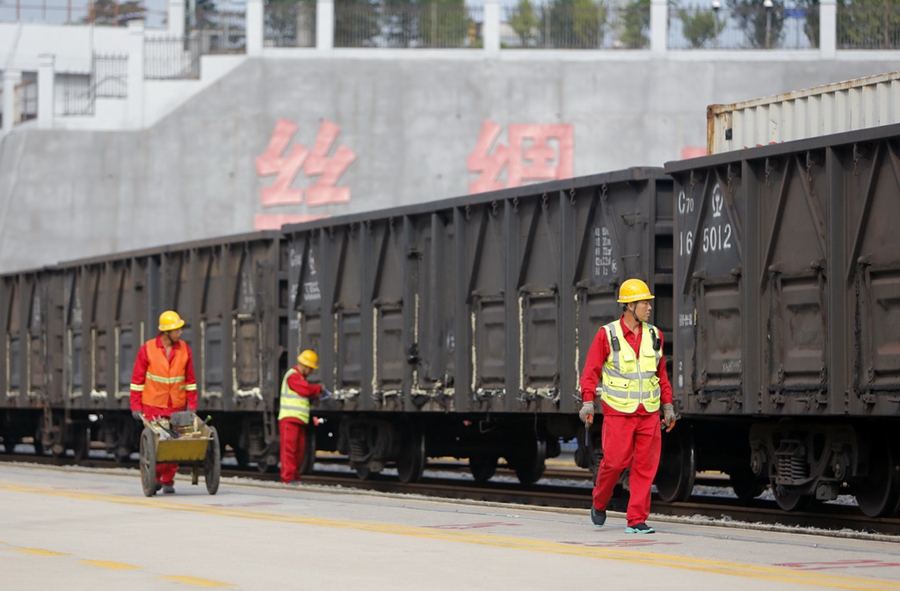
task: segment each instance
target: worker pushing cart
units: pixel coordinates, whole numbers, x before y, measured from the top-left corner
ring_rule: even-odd
[[[159,419],[167,419],[175,413],[188,410],[197,411],[197,389],[191,349],[181,338],[184,321],[175,311],[166,310],[159,317],[159,335],[144,343],[139,350],[135,362],[131,383],[130,405],[134,418],[141,421],[148,420],[152,423]],[[155,465],[155,492],[160,490],[168,494],[175,493],[174,477],[178,469],[178,464],[162,458]]]

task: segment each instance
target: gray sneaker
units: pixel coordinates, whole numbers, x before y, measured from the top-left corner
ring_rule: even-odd
[[[163,485],[162,488],[162,492],[165,494],[173,494],[175,493],[175,489],[173,485]]]
[[[591,509],[591,520],[593,524],[597,527],[601,527],[605,524],[606,518],[606,510],[598,510],[592,506]]]

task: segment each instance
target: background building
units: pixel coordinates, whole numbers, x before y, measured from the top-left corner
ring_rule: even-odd
[[[0,137],[0,270],[7,272],[80,257],[279,226],[283,223],[450,197],[467,193],[664,162],[706,153],[706,105],[732,102],[900,69],[900,5],[888,5],[889,18],[863,19],[875,12],[863,4],[744,2],[677,8],[659,0],[604,4],[583,0],[561,0],[548,4],[473,5],[451,0],[397,6],[339,1],[227,4],[175,1],[166,6],[68,0],[26,0],[4,0],[0,14],[0,67],[3,71],[2,130]]]

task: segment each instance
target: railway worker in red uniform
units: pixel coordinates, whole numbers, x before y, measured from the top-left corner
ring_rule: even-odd
[[[663,339],[660,331],[648,322],[652,308],[651,301],[654,297],[646,283],[638,279],[627,279],[620,287],[618,301],[625,307],[620,319],[602,327],[597,333],[587,355],[581,379],[583,405],[578,416],[585,422],[592,421],[595,410],[594,403],[599,385],[603,419],[601,434],[603,454],[593,491],[591,518],[593,524],[600,528],[605,522],[607,505],[623,470],[630,468],[630,496],[628,504],[626,533],[646,534],[655,533],[654,529],[646,524],[650,508],[651,486],[657,471],[661,449],[660,406],[663,414],[662,421],[669,431],[675,426],[675,418],[671,388],[662,354]]]
[[[314,371],[318,369],[318,356],[313,350],[304,350],[297,358],[298,364],[289,369],[284,376],[281,388],[279,413],[280,453],[281,468],[280,473],[282,483],[300,483],[299,471],[302,464],[306,446],[306,426],[310,420],[310,402],[322,393],[322,385],[310,385],[306,378]]]
[[[159,316],[159,335],[141,345],[136,358],[130,388],[130,405],[134,418],[141,421],[141,413],[150,420],[161,417],[170,417],[173,413],[186,410],[197,411],[197,388],[191,350],[188,344],[180,340],[185,322],[175,311],[167,310]],[[156,468],[156,488],[168,494],[174,493],[174,478],[178,468],[177,463],[157,463]]]

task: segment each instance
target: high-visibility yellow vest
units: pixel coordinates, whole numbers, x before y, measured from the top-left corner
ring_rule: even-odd
[[[301,373],[293,366],[285,375],[281,386],[279,420],[286,418],[296,418],[306,425],[309,421],[310,413],[310,403],[308,398],[301,396],[290,388],[288,384],[288,378],[293,375]]]
[[[661,391],[659,379],[656,374],[661,355],[656,336],[658,329],[647,323],[641,324],[643,330],[638,357],[630,344],[625,341],[624,336],[620,337],[620,321],[617,320],[603,327],[610,345],[611,352],[602,367],[601,400],[617,411],[630,414],[636,412],[641,403],[648,412],[659,411]]]

